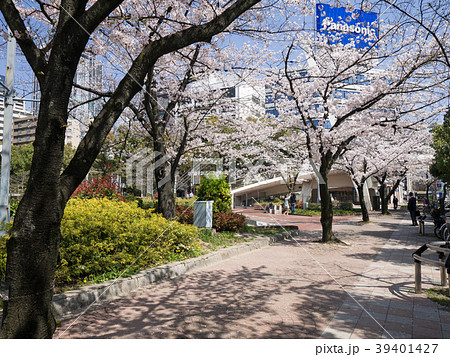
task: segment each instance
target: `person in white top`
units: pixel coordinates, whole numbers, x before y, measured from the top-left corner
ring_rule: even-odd
[[[284,213],[285,215],[289,215],[289,208],[290,194],[288,194],[285,196],[284,203],[285,207],[285,211]]]

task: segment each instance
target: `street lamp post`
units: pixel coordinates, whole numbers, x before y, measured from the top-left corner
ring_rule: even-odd
[[[10,30],[8,31],[7,54],[6,72],[5,81],[6,91],[4,99],[4,104],[5,108],[4,113],[3,141],[2,145],[1,162],[0,193],[0,222],[7,223],[10,221],[9,198],[10,171],[11,149],[13,118],[14,96],[14,81],[15,61],[16,41]]]

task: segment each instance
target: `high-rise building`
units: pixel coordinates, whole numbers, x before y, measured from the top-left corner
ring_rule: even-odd
[[[232,75],[222,77],[211,76],[207,79],[196,81],[191,85],[198,91],[206,94],[202,101],[198,100],[184,103],[186,107],[204,106],[204,111],[213,116],[226,116],[232,119],[244,119],[250,117],[262,117],[265,113],[265,94],[263,86],[251,83],[250,79],[244,80]]]
[[[84,136],[91,121],[97,115],[101,109],[101,104],[99,100],[95,100],[95,95],[85,90],[74,87],[71,96],[71,108],[69,112],[65,137],[65,143],[70,143],[76,148]],[[103,66],[101,62],[97,60],[95,56],[90,54],[84,54],[81,59],[74,80],[75,83],[82,87],[100,89],[103,78]],[[37,116],[39,109],[39,102],[41,95],[39,84],[36,77],[33,82],[33,95],[32,114]]]
[[[26,102],[24,98],[15,97],[14,99],[13,120],[15,121],[24,118],[31,117],[33,112],[26,110]],[[6,89],[2,86],[0,86],[0,140],[3,140],[4,116],[5,106],[5,95]],[[0,82],[3,83],[5,82],[5,77],[0,75]],[[33,138],[34,141],[34,135]]]
[[[35,135],[37,123],[37,116],[31,116],[19,117],[13,118],[13,130],[12,145],[23,145],[33,143],[35,139]]]
[[[100,111],[102,107],[101,101],[96,99],[96,95],[86,90],[79,88],[73,87],[71,99],[73,108],[69,114],[68,128],[66,134],[66,142],[71,142],[73,146],[77,146],[86,133],[90,123],[93,119]],[[103,64],[97,59],[95,55],[89,54],[83,54],[74,79],[74,82],[81,87],[94,89],[98,90],[102,90],[103,74]]]

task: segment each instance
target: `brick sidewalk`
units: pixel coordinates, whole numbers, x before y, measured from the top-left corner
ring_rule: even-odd
[[[366,338],[425,338],[449,338],[450,314],[425,298],[423,294],[414,295],[414,266],[411,254],[429,238],[418,235],[418,227],[411,227],[404,213],[397,213],[390,217],[372,216],[373,224],[361,224],[358,216],[336,223],[334,227],[335,234],[349,245],[323,244],[315,243],[320,237],[320,231],[304,231],[296,241],[289,240],[203,268],[183,277],[164,282],[136,292],[129,297],[114,300],[91,309],[77,319],[65,320],[55,336],[65,338]],[[423,287],[430,282],[439,283],[439,270],[423,265]],[[348,293],[360,303],[363,308],[354,302]]]
[[[327,338],[438,338],[450,338],[450,311],[425,298],[423,294],[414,294],[414,266],[411,254],[419,247],[434,238],[419,235],[417,227],[410,226],[410,219],[405,217],[397,229],[383,247],[381,251],[349,292],[360,303],[358,304],[348,296],[320,337]],[[422,284],[425,289],[440,282],[439,269],[426,264],[422,264]]]

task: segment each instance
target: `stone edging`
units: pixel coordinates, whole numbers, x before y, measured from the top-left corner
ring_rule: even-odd
[[[53,307],[55,315],[58,318],[78,312],[97,301],[104,301],[121,296],[125,296],[136,289],[148,286],[157,282],[180,276],[196,268],[204,267],[226,259],[264,247],[284,239],[288,235],[285,233],[280,233],[275,235],[255,238],[254,240],[229,247],[205,255],[179,262],[171,263],[145,270],[131,277],[118,279],[112,286],[110,282],[86,286],[76,290],[69,291],[65,293],[54,295],[53,300]]]

